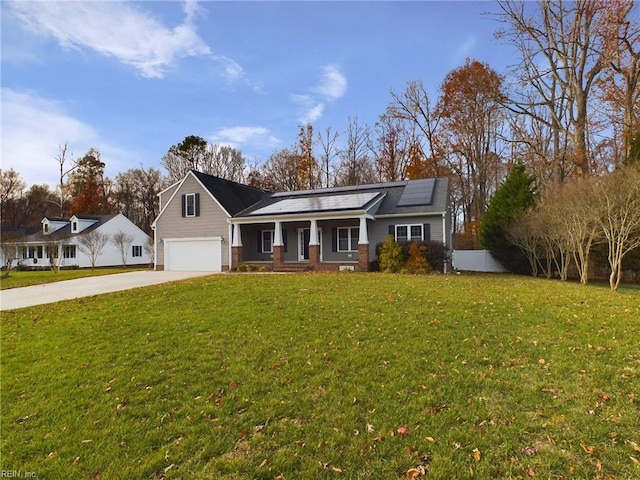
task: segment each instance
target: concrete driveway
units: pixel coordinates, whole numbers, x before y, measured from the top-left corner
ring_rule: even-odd
[[[77,298],[130,289],[169,282],[204,276],[213,275],[213,272],[187,272],[165,271],[153,271],[149,270],[82,278],[32,286],[4,290],[0,292],[0,311],[4,311]]]

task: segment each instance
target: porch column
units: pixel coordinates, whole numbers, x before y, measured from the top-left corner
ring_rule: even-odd
[[[369,271],[369,250],[368,229],[367,220],[365,216],[361,216],[360,219],[359,231],[358,250],[358,271]]]
[[[283,244],[282,233],[281,222],[279,221],[275,221],[274,234],[274,239],[273,246],[282,246]]]
[[[275,221],[273,247],[272,245],[273,257],[273,269],[274,271],[278,270],[280,266],[284,263],[284,244],[282,236],[282,229],[280,221]]]
[[[320,264],[320,245],[318,239],[318,228],[316,219],[311,219],[309,246],[309,263],[312,270],[316,270]]]
[[[242,263],[243,251],[241,235],[241,229],[239,224],[232,224],[232,256],[231,263],[230,267],[237,267]]]

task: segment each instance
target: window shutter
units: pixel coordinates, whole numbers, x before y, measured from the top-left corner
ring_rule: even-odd
[[[181,197],[182,213],[182,217],[185,217],[186,215],[186,195],[184,194],[183,193]]]
[[[337,228],[332,228],[332,236],[331,240],[332,244],[332,252],[337,252],[338,243],[338,239]]]
[[[200,216],[200,195],[201,194],[197,193],[195,195],[195,216]]]
[[[287,230],[285,229],[282,230],[282,235],[284,247],[284,252],[286,253],[288,250],[288,241]]]
[[[262,230],[258,230],[257,233],[257,251],[258,253],[262,253]]]
[[[393,236],[395,240],[395,225],[391,224],[393,225],[389,225],[388,230],[388,234]]]
[[[427,223],[423,225],[423,239],[426,243],[427,242],[431,240],[430,229],[430,224]]]

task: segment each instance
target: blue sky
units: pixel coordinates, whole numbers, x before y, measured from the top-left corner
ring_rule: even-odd
[[[310,121],[317,133],[328,127],[342,133],[351,117],[357,117],[359,124],[373,126],[391,100],[391,90],[402,93],[409,81],[422,80],[434,100],[443,77],[468,57],[484,61],[502,74],[512,62],[511,50],[492,37],[499,24],[488,13],[498,9],[494,2],[362,2],[171,2],[56,2],[1,1],[1,148],[3,169],[15,168],[28,184],[57,184],[59,167],[55,159],[60,145],[68,142],[69,151],[78,159],[92,146],[100,150],[108,177],[134,167],[157,167],[170,146],[193,134],[240,149],[249,162],[265,162],[271,153],[295,143],[299,125]]]

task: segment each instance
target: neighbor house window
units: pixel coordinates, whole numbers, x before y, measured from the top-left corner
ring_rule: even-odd
[[[64,245],[63,248],[63,258],[68,259],[76,258],[76,245]]]
[[[72,232],[77,232],[78,230],[78,225],[76,221],[75,221],[73,222],[72,223]]]
[[[182,217],[196,217],[200,215],[200,197],[198,193],[191,193],[182,195]]]
[[[359,231],[359,227],[347,227],[343,228],[337,228],[338,236],[338,246],[337,250],[340,252],[344,252],[357,251],[358,249]]]
[[[47,246],[46,249],[46,257],[51,259],[52,258],[57,258],[58,256],[58,247],[56,246]]]
[[[23,250],[23,259],[32,259],[43,258],[43,247],[41,246],[33,246],[29,247],[24,247]]]
[[[263,253],[273,253],[273,246],[274,230],[262,230],[260,235],[261,241],[260,251]]]
[[[142,257],[142,246],[138,245],[133,245],[132,248],[132,257]]]
[[[50,224],[47,223],[43,224],[43,232],[44,234],[48,234],[49,232],[49,225]]]
[[[423,224],[415,224],[413,225],[396,225],[396,230],[395,235],[396,241],[400,242],[419,241],[424,240],[423,229]]]

